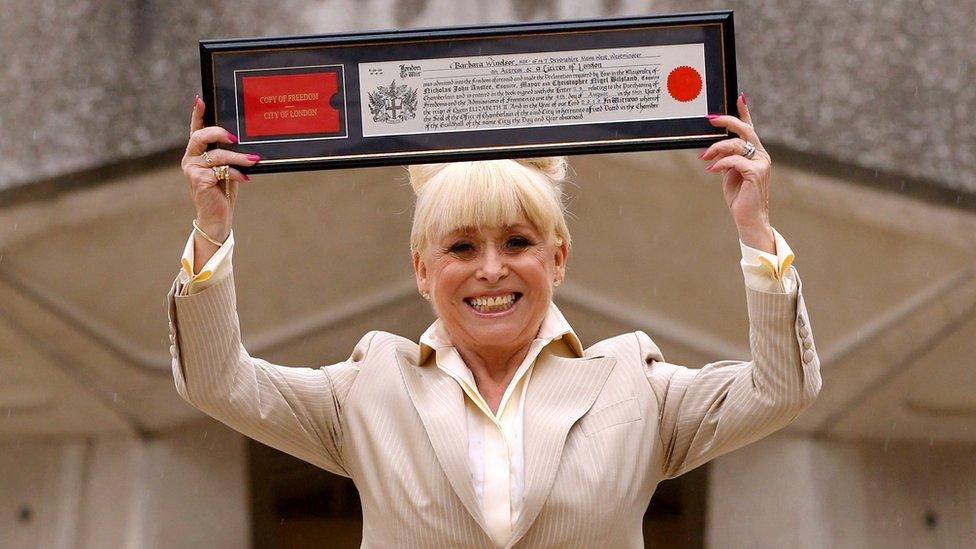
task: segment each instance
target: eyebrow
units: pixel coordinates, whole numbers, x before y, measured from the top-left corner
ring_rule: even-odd
[[[462,227],[449,232],[445,234],[446,237],[459,236],[471,236],[481,232],[478,228],[471,226],[467,227]],[[539,231],[532,224],[519,223],[515,224],[504,225],[499,228],[505,231],[516,230],[524,230]]]

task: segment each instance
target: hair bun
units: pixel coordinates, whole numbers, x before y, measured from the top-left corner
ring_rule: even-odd
[[[543,174],[559,189],[567,174],[567,162],[565,156],[555,157],[537,157],[513,159],[511,160]],[[452,164],[449,163],[435,163],[431,164],[414,164],[407,167],[410,184],[415,194],[419,194],[420,189],[440,172]]]
[[[423,185],[448,165],[447,163],[437,163],[433,164],[416,164],[408,166],[408,175],[411,186],[415,194],[418,194]]]
[[[567,172],[567,161],[565,156],[556,156],[552,157],[535,157],[515,159],[519,163],[535,169],[542,173],[555,183],[560,183],[565,179]]]

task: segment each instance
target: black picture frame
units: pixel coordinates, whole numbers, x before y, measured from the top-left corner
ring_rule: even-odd
[[[520,56],[583,50],[597,50],[701,44],[704,61],[701,91],[709,113],[729,113],[735,106],[737,94],[733,10],[718,11],[634,17],[303,36],[200,41],[202,96],[207,103],[205,125],[219,125],[238,135],[240,142],[223,148],[262,155],[262,161],[244,172],[257,173],[505,158],[705,147],[732,134],[712,126],[705,116],[585,123],[578,123],[365,136],[359,64],[483,56]],[[276,101],[273,95],[259,95],[281,83],[309,83],[311,93],[276,96],[288,111],[278,111],[257,101]],[[261,122],[261,116],[276,116],[275,112],[311,113],[308,122],[277,121]],[[291,98],[308,99],[309,109],[296,111]]]

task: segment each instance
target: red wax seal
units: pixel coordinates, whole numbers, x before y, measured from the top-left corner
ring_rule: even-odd
[[[245,130],[245,136],[250,137],[319,134],[332,134],[340,131],[340,112],[331,106],[330,99],[339,91],[338,73],[329,71],[295,74],[264,76],[246,76],[242,78]]]
[[[701,93],[703,84],[701,76],[697,70],[689,66],[680,66],[673,69],[669,74],[667,78],[667,89],[672,98],[680,102],[690,102],[697,98]]]

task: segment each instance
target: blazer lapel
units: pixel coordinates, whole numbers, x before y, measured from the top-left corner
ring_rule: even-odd
[[[422,367],[417,365],[417,356],[397,350],[397,358],[410,398],[420,417],[439,463],[455,492],[467,510],[487,535],[488,530],[475,494],[468,464],[467,429],[463,392],[456,381],[436,367]]]
[[[528,530],[538,515],[551,490],[569,430],[594,403],[614,367],[615,359],[610,357],[566,358],[543,352],[533,370],[527,389],[524,414],[524,459],[525,475],[522,507],[509,544],[514,545]]]

